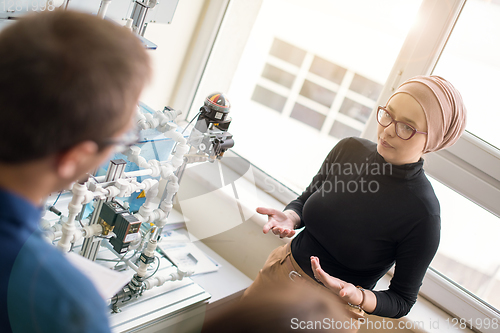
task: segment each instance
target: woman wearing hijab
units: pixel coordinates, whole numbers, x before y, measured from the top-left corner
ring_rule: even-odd
[[[422,167],[424,154],[448,147],[456,142],[465,129],[466,111],[460,94],[449,82],[438,76],[417,76],[403,83],[389,99],[385,106],[380,106],[377,111],[378,131],[377,143],[358,138],[344,138],[329,153],[319,171],[305,191],[295,200],[289,203],[282,212],[268,208],[258,207],[257,212],[268,215],[269,220],[263,229],[264,234],[270,231],[281,237],[292,237],[295,233],[294,229],[305,227],[290,243],[273,251],[254,282],[246,291],[244,297],[257,292],[266,284],[284,279],[303,280],[327,289],[346,303],[354,317],[362,316],[364,312],[385,317],[399,318],[406,315],[414,304],[425,273],[437,250],[440,236],[440,212],[439,203]],[[381,291],[372,291],[376,283],[394,264],[395,270],[389,289]]]

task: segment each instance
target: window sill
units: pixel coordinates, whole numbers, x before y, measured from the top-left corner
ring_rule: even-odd
[[[463,332],[472,333],[473,331],[467,328],[460,328],[460,323],[444,310],[433,304],[423,296],[419,294],[417,301],[408,315],[398,320],[404,322],[404,326],[400,326],[407,328],[416,333],[453,332]],[[376,284],[376,289],[383,290],[388,288],[392,275],[388,273]]]

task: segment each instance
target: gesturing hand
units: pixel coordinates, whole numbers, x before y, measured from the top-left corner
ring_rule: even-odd
[[[356,305],[360,304],[363,300],[363,296],[362,291],[352,284],[339,279],[332,276],[327,273],[322,269],[320,265],[319,258],[311,256],[311,264],[312,270],[316,279],[321,282],[329,289],[346,301],[352,304]]]
[[[280,238],[287,237],[291,237],[295,235],[294,226],[296,225],[297,219],[299,219],[298,215],[294,212],[287,211],[283,212],[270,208],[259,207],[255,210],[259,213],[264,215],[268,215],[268,222],[263,226],[263,231],[266,235],[271,229],[275,235],[279,235]]]

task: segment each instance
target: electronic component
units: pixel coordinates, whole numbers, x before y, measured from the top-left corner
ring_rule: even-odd
[[[209,158],[210,163],[217,159],[221,159],[225,151],[233,147],[234,143],[233,136],[227,131],[232,119],[228,116],[230,109],[230,105],[229,101],[223,93],[214,93],[206,97],[203,105],[200,109],[200,113],[195,126],[191,133],[188,143],[196,149],[198,154],[206,154]]]
[[[127,212],[125,213],[119,213],[115,221],[114,232],[116,234],[116,238],[111,238],[110,242],[113,246],[116,252],[123,253],[127,251],[130,243],[139,237],[138,233],[141,225],[141,222],[131,214]]]
[[[224,94],[220,93],[214,93],[206,97],[203,105],[200,109],[200,115],[196,124],[195,128],[201,132],[205,132],[208,130],[212,130],[216,128],[222,131],[227,131],[231,122],[231,118],[228,116],[230,109],[230,102]]]
[[[114,229],[116,219],[119,214],[128,212],[127,210],[115,201],[108,201],[110,202],[105,202],[102,206],[98,221],[103,226],[103,230],[102,235],[108,235],[110,231]]]
[[[141,225],[141,222],[116,201],[110,201],[103,204],[99,217],[99,221],[103,227],[103,235],[107,235],[111,231],[115,232],[116,237],[111,238],[110,242],[113,246],[114,250],[119,253],[125,253],[128,249],[130,243],[139,237],[138,233]]]

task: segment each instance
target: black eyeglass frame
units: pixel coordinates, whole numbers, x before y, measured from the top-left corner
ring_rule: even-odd
[[[96,143],[102,148],[101,149],[105,147],[110,145],[114,145],[116,151],[121,152],[126,150],[140,141],[140,127],[134,126],[131,130],[127,132],[119,138],[114,138],[104,139]]]
[[[377,121],[382,127],[386,128],[392,124],[393,122],[395,125],[395,132],[398,137],[403,140],[410,140],[414,135],[418,133],[421,134],[425,134],[427,135],[429,133],[425,132],[417,131],[413,126],[405,122],[399,121],[394,120],[394,119],[388,111],[385,106],[379,106],[377,110],[377,114],[376,117]],[[398,123],[404,124],[405,125],[412,129],[412,134],[407,138],[406,139],[400,136],[398,132]],[[388,125],[384,125],[380,122],[379,115],[381,110],[383,111],[390,117],[391,121]]]

